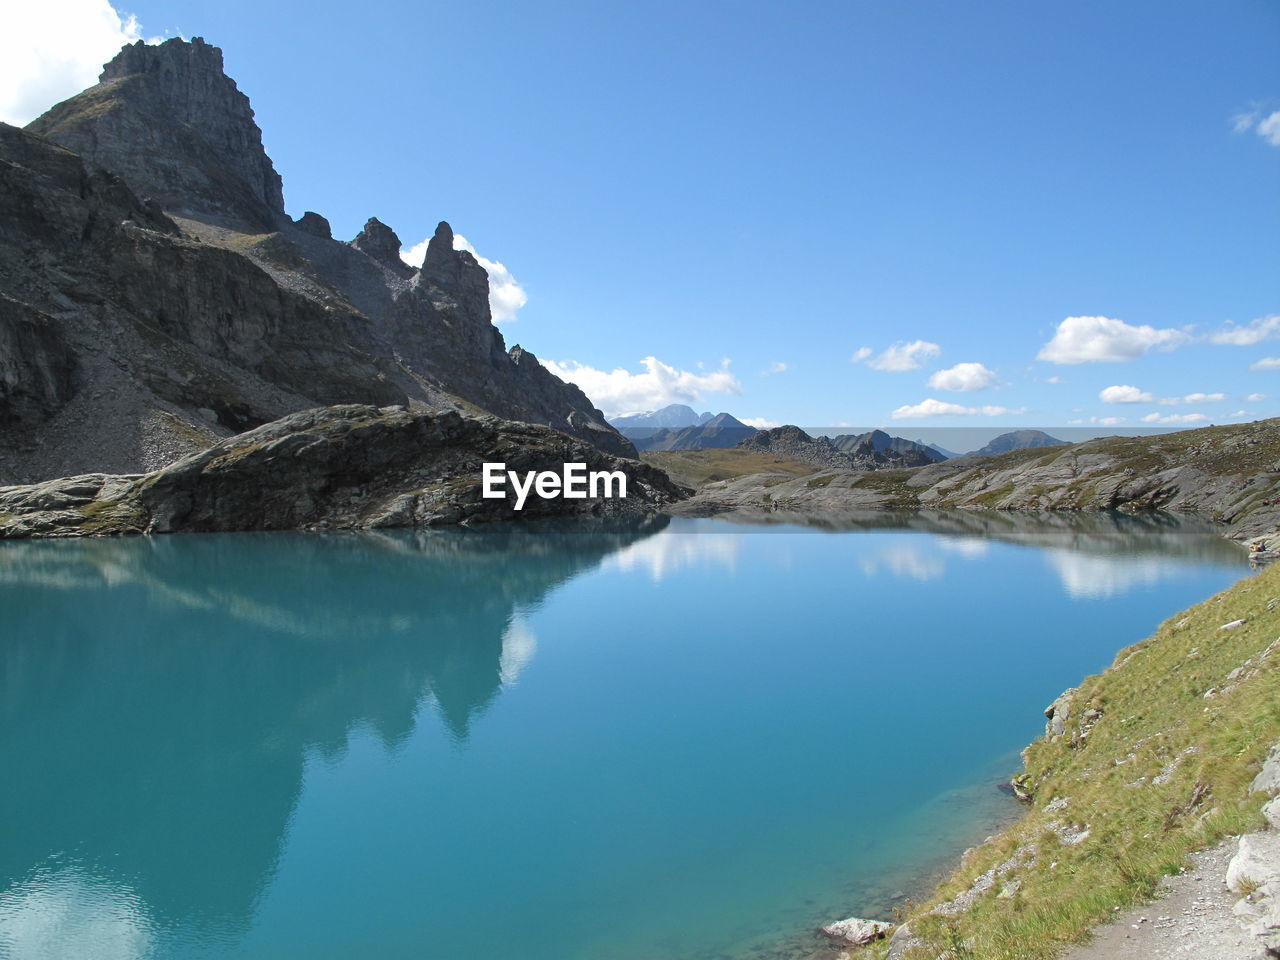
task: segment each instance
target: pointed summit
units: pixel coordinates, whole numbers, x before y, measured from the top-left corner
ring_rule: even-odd
[[[366,223],[360,233],[351,241],[351,245],[385,267],[402,276],[407,276],[413,272],[413,268],[406,264],[400,257],[401,241],[395,231],[375,217],[371,217]]]
[[[89,160],[119,174],[141,195],[156,200],[166,211],[208,222],[273,230],[284,218],[282,183],[265,151],[249,100],[224,73],[222,51],[197,37],[189,42],[175,38],[153,46],[140,41],[126,46],[104,67],[98,84],[59,104],[31,123],[27,129],[65,146]]]
[[[442,220],[438,225],[432,238],[429,243],[427,252],[423,267],[424,271],[438,270],[442,268],[447,268],[455,262],[455,252],[453,247],[454,235],[450,224]]]

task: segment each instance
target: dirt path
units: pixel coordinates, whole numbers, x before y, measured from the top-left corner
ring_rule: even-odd
[[[1223,879],[1238,842],[1233,838],[1223,843],[1192,855],[1191,864],[1185,872],[1163,881],[1161,898],[1143,907],[1120,913],[1112,923],[1098,929],[1092,941],[1067,953],[1062,960],[1243,960],[1256,960],[1261,955],[1258,944],[1231,911],[1238,897],[1227,890]]]

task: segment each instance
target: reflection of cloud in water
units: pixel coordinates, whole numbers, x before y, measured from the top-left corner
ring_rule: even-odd
[[[23,960],[64,960],[75,957],[92,957],[96,960],[140,960],[153,954],[152,928],[139,898],[125,886],[86,876],[74,869],[43,874],[0,893],[0,954]]]
[[[935,579],[945,573],[945,563],[940,557],[914,545],[904,544],[894,544],[872,556],[859,559],[859,566],[865,576],[875,576],[883,571],[895,576],[924,581]]]
[[[697,566],[720,566],[731,573],[735,571],[737,558],[742,545],[741,536],[698,533],[668,533],[634,543],[611,555],[603,563],[604,568],[632,572],[638,569],[648,569],[653,582],[660,582],[669,574]]]
[[[1058,575],[1067,594],[1076,599],[1101,599],[1120,595],[1140,586],[1149,586],[1172,575],[1177,565],[1159,557],[1111,556],[1091,555],[1069,550],[1045,549],[1045,559]]]
[[[519,675],[535,654],[537,646],[537,639],[522,614],[517,613],[512,616],[502,637],[502,647],[499,666],[499,677],[503,686],[513,686],[517,682]]]
[[[943,550],[970,558],[985,556],[990,551],[991,541],[976,537],[944,537],[937,538],[936,543]]]

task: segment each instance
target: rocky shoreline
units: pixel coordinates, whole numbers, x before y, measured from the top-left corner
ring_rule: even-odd
[[[808,517],[830,525],[878,511],[954,510],[1064,513],[1115,511],[1142,513],[1160,511],[1199,517],[1218,526],[1226,537],[1241,543],[1261,560],[1275,559],[1280,543],[1280,418],[1145,437],[1106,437],[1058,447],[1024,449],[992,456],[959,458],[909,470],[858,471],[821,469],[809,477],[757,474],[706,483],[671,511],[684,516],[712,516],[731,513],[740,518]]]

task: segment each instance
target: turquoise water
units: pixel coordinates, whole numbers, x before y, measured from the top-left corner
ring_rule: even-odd
[[[1249,574],[1240,549],[1201,529],[1100,518],[1045,523],[944,515],[873,518],[867,528],[825,533],[788,525],[748,527],[715,520],[658,522],[639,530],[529,529],[354,535],[216,535],[0,544],[0,955],[9,958],[271,958],[422,960],[693,960],[824,955],[814,926],[851,913],[879,913],[1014,811],[996,784],[1017,768],[1017,751],[1043,729],[1043,706],[1170,615]]]

